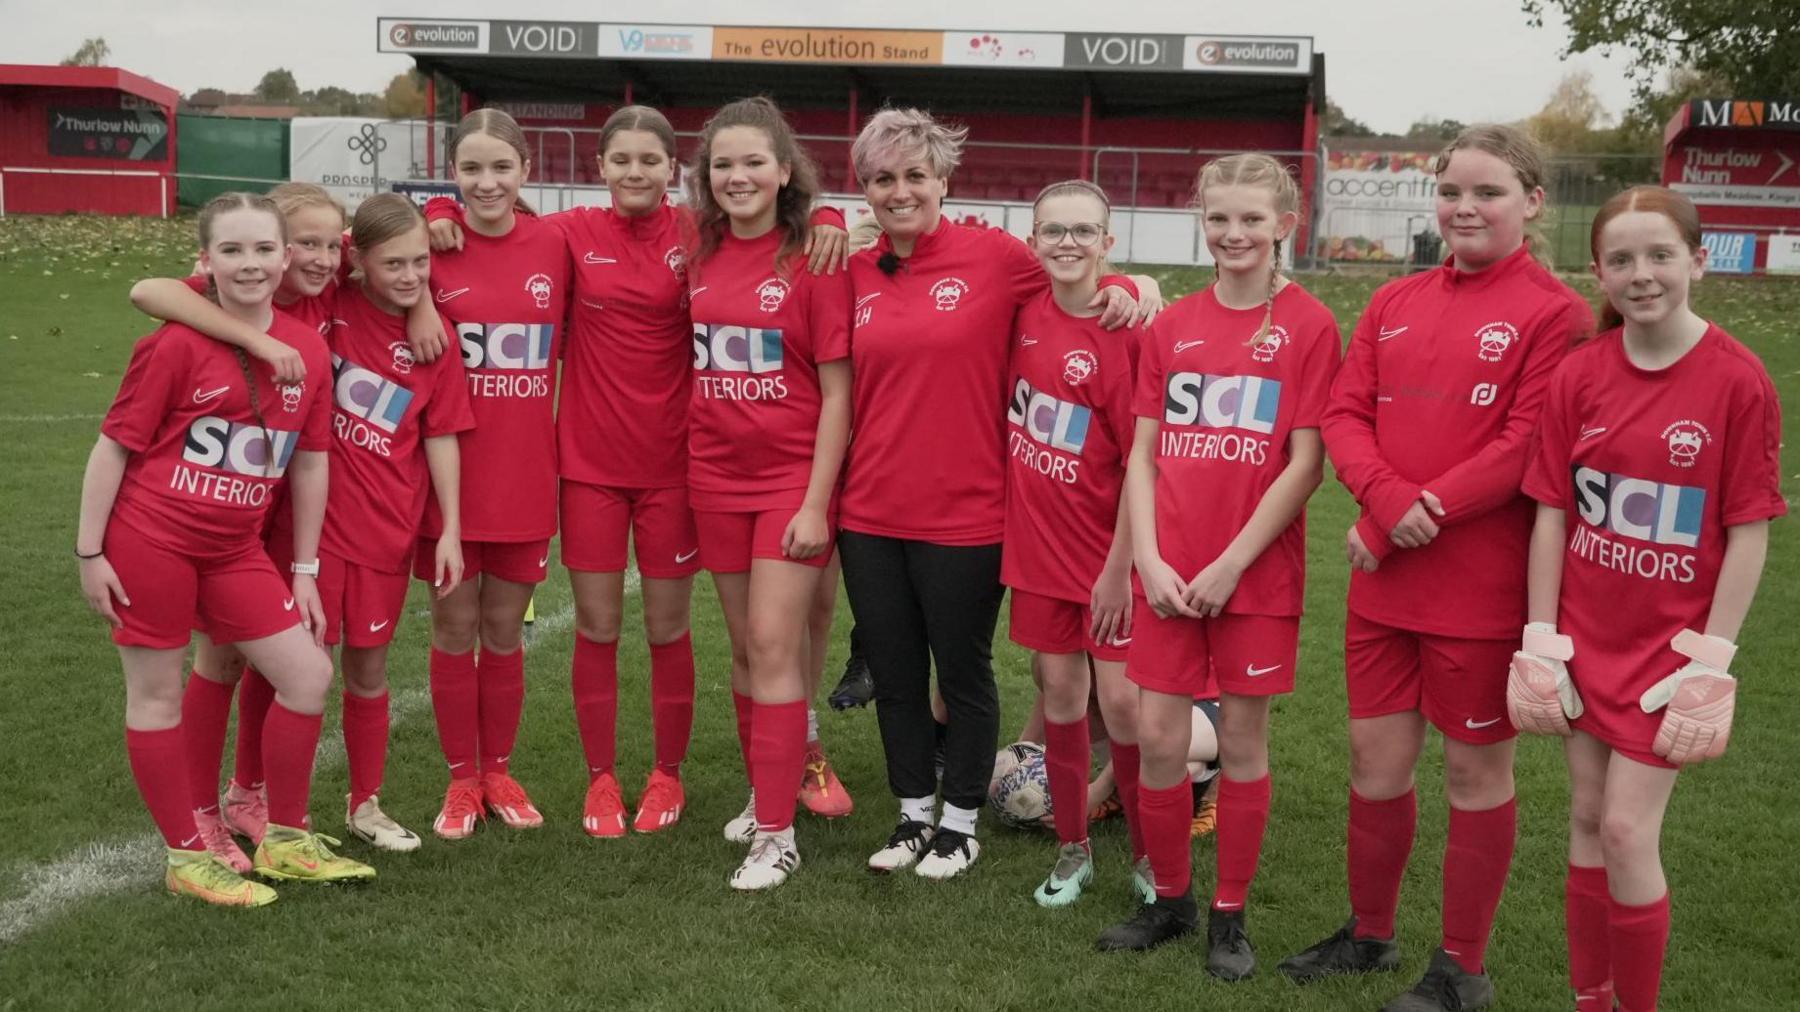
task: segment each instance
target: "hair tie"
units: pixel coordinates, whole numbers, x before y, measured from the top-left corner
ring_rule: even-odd
[[[902,261],[893,252],[889,251],[881,254],[877,261],[877,268],[888,276],[894,275],[902,265]]]

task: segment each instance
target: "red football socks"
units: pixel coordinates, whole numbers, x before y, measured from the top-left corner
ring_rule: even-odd
[[[350,784],[349,808],[353,811],[370,797],[379,793],[383,782],[390,727],[390,697],[387,691],[373,697],[359,696],[346,690],[342,697],[342,722]]]
[[[1352,909],[1357,919],[1356,938],[1392,939],[1402,877],[1413,845],[1417,819],[1416,790],[1385,801],[1370,801],[1351,790],[1347,848],[1349,892]]]
[[[198,813],[218,814],[220,773],[234,689],[234,685],[208,680],[196,671],[190,674],[184,690],[181,707],[181,723],[185,743],[191,807]]]
[[[1090,760],[1088,720],[1084,714],[1079,720],[1068,723],[1057,723],[1046,718],[1044,727],[1046,740],[1045,759],[1055,828],[1060,844],[1082,843],[1088,839],[1087,813],[1088,775]]]
[[[1666,892],[1662,898],[1647,905],[1631,906],[1610,900],[1609,932],[1612,970],[1616,996],[1621,1007],[1628,1012],[1656,1012],[1663,964],[1670,928],[1670,898]]]
[[[651,700],[656,768],[670,775],[677,775],[688,751],[695,708],[695,664],[690,634],[685,634],[666,644],[650,645],[651,677]]]
[[[1161,899],[1188,895],[1191,885],[1191,845],[1190,832],[1193,800],[1191,783],[1186,778],[1165,789],[1140,785],[1137,792],[1143,835],[1151,865],[1156,893]]]
[[[1610,907],[1606,870],[1601,866],[1590,867],[1570,865],[1565,884],[1565,909],[1571,985],[1577,992],[1599,998],[1598,988],[1606,987],[1610,995],[1611,964],[1608,922]],[[1612,1006],[1609,1000],[1594,1007],[1605,1012]]]
[[[749,749],[749,765],[758,829],[763,832],[779,832],[792,826],[804,763],[807,703],[804,699],[781,703],[753,703],[754,711]]]
[[[238,718],[236,748],[232,781],[241,787],[249,788],[260,787],[263,782],[262,753],[262,734],[267,712],[274,699],[275,691],[271,683],[252,667],[246,667],[238,688]]]
[[[127,727],[125,733],[129,764],[140,794],[167,847],[174,849],[195,850],[203,848],[195,823],[190,798],[188,767],[181,725],[158,730],[139,730]]]
[[[430,692],[441,748],[453,779],[474,779],[477,773],[476,761],[479,721],[479,704],[474,653],[450,654],[434,647],[430,655],[429,670]]]
[[[1267,774],[1255,781],[1240,782],[1221,774],[1219,780],[1217,806],[1217,881],[1212,907],[1218,910],[1241,910],[1246,903],[1249,886],[1256,873],[1271,806],[1271,777]]]
[[[497,654],[485,648],[481,649],[477,663],[480,768],[482,772],[508,773],[510,757],[517,738],[524,701],[524,672],[525,650],[523,645],[509,654]]]
[[[1483,970],[1485,951],[1513,856],[1516,837],[1516,800],[1508,799],[1504,804],[1480,812],[1451,807],[1443,868],[1443,947],[1467,973],[1478,974]]]
[[[746,772],[747,779],[751,774],[751,746],[754,710],[752,697],[733,690],[732,697],[735,711],[737,732]]]
[[[591,781],[613,770],[616,758],[616,735],[618,692],[617,661],[618,641],[602,643],[591,641],[577,632],[571,674],[572,690],[576,719]]]
[[[1133,861],[1141,860],[1146,854],[1141,822],[1139,794],[1139,780],[1141,753],[1137,743],[1124,744],[1111,741],[1109,749],[1117,794],[1126,822],[1131,842]],[[1191,813],[1191,789],[1190,785],[1190,817]]]
[[[264,762],[268,799],[268,817],[271,824],[294,828],[306,828],[315,755],[322,722],[322,714],[297,714],[276,700],[269,710],[264,729]]]

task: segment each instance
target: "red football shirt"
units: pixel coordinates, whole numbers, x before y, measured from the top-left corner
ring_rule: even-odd
[[[1161,558],[1187,580],[1215,561],[1244,527],[1268,490],[1289,462],[1289,436],[1294,429],[1319,428],[1340,356],[1341,340],[1335,319],[1323,303],[1292,281],[1275,296],[1270,330],[1258,347],[1249,346],[1264,320],[1264,308],[1238,310],[1222,306],[1211,287],[1183,298],[1159,316],[1143,345],[1134,405],[1137,415],[1159,420],[1155,488],[1156,531]],[[1302,613],[1305,571],[1305,523],[1302,511],[1244,572],[1225,608],[1226,613],[1292,616]]]
[[[1522,249],[1478,274],[1458,270],[1451,264],[1390,282],[1377,291],[1359,322],[1336,380],[1322,428],[1331,462],[1365,513],[1357,528],[1370,551],[1382,560],[1376,573],[1352,572],[1349,609],[1361,616],[1394,627],[1438,635],[1475,638],[1513,638],[1524,623],[1526,555],[1534,508],[1519,489],[1532,436],[1551,374],[1571,345],[1593,329],[1588,304]],[[1437,538],[1420,549],[1397,549],[1388,535],[1423,489],[1438,495],[1446,511]]]
[[[270,368],[182,325],[169,322],[139,342],[100,431],[132,452],[111,515],[152,541],[171,550],[194,557],[227,556],[260,542],[264,520],[295,451],[324,451],[329,445],[328,355],[323,340],[303,324],[277,311],[269,333],[302,353],[308,378],[300,383],[276,385]],[[245,363],[254,382],[254,393],[245,386]]]
[[[1009,398],[1006,409],[1008,468],[1002,582],[1011,587],[1062,600],[1087,603],[1112,546],[1124,478],[1125,461],[1133,438],[1132,396],[1140,331],[1102,329],[1095,318],[1069,316],[1047,291],[1030,301],[1017,316],[1011,352]]]
[[[1575,642],[1576,655],[1569,665],[1589,710],[1601,710],[1605,726],[1620,727],[1619,719],[1642,722],[1648,739],[1663,715],[1643,715],[1636,702],[1643,691],[1686,662],[1668,646],[1672,635],[1684,628],[1704,631],[1724,554],[1726,527],[1781,516],[1788,511],[1779,486],[1780,408],[1770,378],[1756,356],[1714,325],[1698,344],[1673,365],[1657,372],[1640,369],[1626,357],[1620,329],[1611,331],[1569,355],[1552,379],[1524,489],[1532,498],[1565,511],[1567,528],[1557,626]]]
[[[822,400],[817,365],[850,357],[850,281],[847,273],[815,277],[800,260],[777,269],[775,259],[783,239],[779,229],[747,241],[726,234],[715,253],[690,278],[693,391],[688,425],[690,502],[696,510],[751,511],[799,507],[809,484]]]
[[[847,458],[841,512],[844,530],[950,545],[975,545],[1001,542],[1005,527],[1007,357],[1017,309],[1048,289],[1050,283],[1037,258],[1023,242],[1003,230],[963,225],[944,218],[933,232],[918,237],[912,253],[891,276],[878,268],[880,258],[893,252],[888,237],[852,257],[850,267],[855,299],[853,339],[853,436]]]
[[[460,435],[462,536],[469,541],[527,542],[550,537],[556,531],[557,473],[554,404],[559,332],[564,323],[570,276],[569,257],[560,231],[532,215],[520,213],[508,234],[494,239],[466,229],[462,251],[433,253],[430,282],[439,310],[452,321],[466,371],[469,396],[476,426]],[[430,498],[421,534],[433,538],[442,531],[434,497]]]
[[[339,288],[331,311],[332,326],[327,335],[334,369],[330,492],[321,541],[323,549],[357,564],[386,572],[406,572],[431,485],[422,439],[466,431],[474,426],[462,361],[446,354],[430,364],[416,362],[407,343],[407,317],[385,313],[371,302],[357,283]],[[454,332],[446,320],[445,333]]]

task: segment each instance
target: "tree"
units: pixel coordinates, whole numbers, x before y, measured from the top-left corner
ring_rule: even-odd
[[[1522,0],[1524,10],[1533,25],[1543,27],[1547,12],[1554,11],[1567,21],[1571,35],[1565,54],[1622,49],[1630,51],[1639,101],[1655,95],[1662,72],[1684,67],[1732,85],[1734,94],[1745,97],[1790,98],[1800,93],[1800,54],[1792,40],[1793,5],[1785,0]]]
[[[1607,125],[1609,118],[1593,87],[1593,75],[1589,70],[1582,69],[1567,73],[1558,84],[1542,109],[1527,120],[1526,127],[1555,154],[1583,153],[1597,150],[1610,145],[1610,139],[1597,136]]]
[[[389,83],[384,94],[386,115],[391,118],[421,118],[425,112],[425,100],[421,78],[416,72],[408,71],[396,75]]]
[[[61,66],[86,66],[91,67],[105,65],[110,56],[110,49],[104,37],[85,38],[75,53],[61,61]]]
[[[262,102],[281,104],[292,104],[299,100],[301,93],[293,74],[287,68],[278,68],[265,73],[253,92]]]
[[[1327,98],[1320,125],[1321,133],[1326,136],[1345,137],[1374,137],[1377,133],[1365,124],[1348,116],[1335,102]]]
[[[1465,129],[1466,125],[1460,121],[1447,118],[1439,119],[1428,117],[1413,122],[1405,136],[1409,139],[1431,142],[1446,143],[1452,140]]]

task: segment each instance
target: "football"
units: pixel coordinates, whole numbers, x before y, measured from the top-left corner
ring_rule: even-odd
[[[1002,748],[996,753],[993,771],[990,778],[989,791],[990,799],[994,794],[1002,779],[1027,759],[1034,756],[1042,757],[1042,746],[1028,741],[1019,741]]]
[[[1051,814],[1051,801],[1046,766],[1041,748],[1030,746],[1029,751],[1016,762],[1011,769],[997,779],[989,793],[990,805],[1002,822],[1015,828],[1042,828]]]

